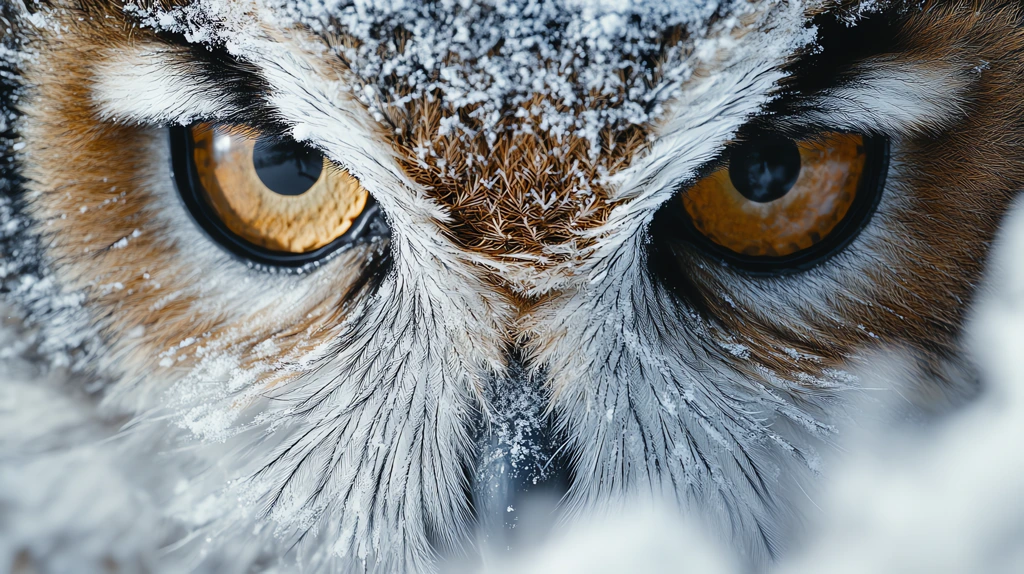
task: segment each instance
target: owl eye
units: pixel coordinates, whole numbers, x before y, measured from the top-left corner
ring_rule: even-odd
[[[187,128],[174,128],[172,135],[175,175],[184,203],[197,222],[214,240],[233,253],[254,262],[282,266],[300,266],[319,259],[365,235],[368,222],[377,211],[372,199],[359,182],[345,171],[337,168],[315,150],[291,140],[263,134],[251,128],[235,125],[201,124]]]
[[[730,150],[723,165],[680,194],[687,231],[693,243],[712,255],[738,268],[755,273],[784,273],[808,268],[841,250],[868,221],[879,200],[887,167],[888,147],[884,139],[849,133],[826,132],[803,141],[768,135],[750,139]]]

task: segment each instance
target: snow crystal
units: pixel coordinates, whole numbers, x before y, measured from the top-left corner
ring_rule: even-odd
[[[720,343],[721,346],[731,354],[739,358],[745,359],[750,356],[750,352],[749,348],[742,344],[738,343]]]

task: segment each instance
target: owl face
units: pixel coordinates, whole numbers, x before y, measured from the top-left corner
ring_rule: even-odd
[[[565,493],[558,509],[569,516],[651,499],[703,518],[753,564],[762,565],[782,549],[794,522],[791,497],[822,470],[818,461],[863,385],[856,375],[876,352],[900,348],[916,386],[907,399],[913,412],[933,413],[973,393],[971,367],[961,354],[958,336],[1000,220],[1024,179],[1024,158],[1013,137],[1022,127],[1020,10],[998,3],[887,4],[669,3],[620,8],[571,2],[386,4],[184,1],[138,4],[98,0],[7,6],[7,40],[20,87],[4,95],[11,107],[9,234],[4,244],[5,293],[43,333],[39,344],[91,381],[89,403],[102,421],[131,421],[106,448],[113,459],[158,466],[165,479],[126,471],[128,484],[157,500],[163,539],[203,565],[233,555],[232,569],[297,560],[310,570],[425,571],[490,525],[502,532],[512,500],[548,481]]]

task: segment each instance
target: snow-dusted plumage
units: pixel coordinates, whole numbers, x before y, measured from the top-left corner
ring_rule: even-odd
[[[454,554],[473,553],[474,532],[494,480],[542,481],[556,453],[572,462],[572,482],[558,512],[580,516],[607,513],[636,502],[662,501],[702,520],[752,568],[763,568],[786,547],[800,521],[792,507],[822,470],[820,456],[846,418],[846,396],[862,388],[851,368],[874,341],[913,347],[936,378],[960,376],[956,341],[933,327],[960,321],[915,284],[911,257],[941,269],[939,303],[969,294],[989,235],[1009,196],[994,184],[972,199],[980,236],[965,240],[944,224],[940,243],[961,245],[943,260],[914,235],[902,252],[890,243],[928,189],[919,174],[916,142],[967,118],[979,75],[989,68],[963,57],[897,45],[912,56],[856,60],[836,83],[802,94],[791,82],[796,64],[825,50],[815,16],[824,7],[800,2],[586,2],[578,0],[469,2],[197,1],[9,8],[4,79],[18,77],[0,117],[4,156],[19,159],[5,181],[23,190],[0,202],[3,298],[28,331],[3,344],[7,417],[0,423],[0,561],[36,563],[61,571],[100,571],[108,565],[154,571],[420,572],[436,569]],[[848,249],[820,267],[789,277],[751,278],[680,247],[663,250],[691,284],[675,290],[653,271],[652,221],[753,121],[770,121],[787,130],[852,130],[885,135],[894,142],[890,184],[871,224]],[[180,206],[171,174],[165,125],[244,118],[255,109],[356,177],[385,213],[391,234],[291,272],[240,263],[211,243]],[[1010,40],[957,13],[961,37],[983,36],[991,53]],[[844,27],[883,6],[833,8]],[[887,299],[872,288],[884,284],[909,295]],[[967,391],[961,380],[926,397]],[[800,107],[772,108],[778,101],[799,96]],[[550,415],[556,432],[542,439]]]

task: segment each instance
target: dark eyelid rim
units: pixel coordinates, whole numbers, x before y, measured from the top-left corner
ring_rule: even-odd
[[[907,9],[892,8],[868,15],[852,26],[837,13],[823,13],[814,20],[814,25],[819,28],[818,41],[812,48],[800,53],[785,67],[786,79],[781,82],[774,99],[764,106],[760,112],[745,123],[715,157],[701,166],[693,175],[677,185],[677,192],[661,210],[672,213],[679,196],[703,178],[726,165],[733,149],[742,142],[757,139],[766,135],[781,136],[800,141],[814,140],[820,133],[837,131],[834,126],[812,124],[801,120],[801,116],[813,110],[811,102],[822,91],[850,80],[845,74],[856,62],[882,53],[898,51],[900,42],[899,31],[908,13]],[[869,209],[872,213],[877,205],[889,163],[889,139],[884,133],[863,133],[866,142],[871,144],[881,156],[875,178],[881,177],[874,203]],[[856,229],[842,246],[835,248],[826,256],[797,265],[792,269],[774,269],[758,270],[756,264],[738,266],[750,275],[780,275],[803,271],[817,265],[842,249],[860,232]],[[692,227],[687,216],[676,214],[670,218],[685,220],[682,225]],[[864,220],[862,227],[871,219],[869,214]]]
[[[837,227],[818,243],[808,248],[784,257],[755,257],[738,254],[714,243],[697,230],[679,199],[697,179],[682,187],[662,209],[656,217],[652,230],[655,241],[682,241],[695,247],[706,256],[722,263],[746,275],[757,277],[778,277],[806,271],[825,262],[846,248],[871,221],[883,194],[889,167],[890,149],[888,137],[862,134],[868,151],[868,163],[852,207]],[[728,148],[715,167],[722,167],[728,158]]]
[[[173,126],[169,130],[173,179],[180,198],[189,214],[209,239],[242,261],[275,268],[296,269],[319,263],[327,258],[360,242],[377,236],[372,233],[373,222],[383,217],[373,197],[369,196],[367,205],[347,232],[327,245],[307,253],[291,253],[274,251],[254,244],[236,235],[227,228],[202,196],[202,186],[193,162],[188,159],[192,156],[194,147],[189,131],[191,127]]]

